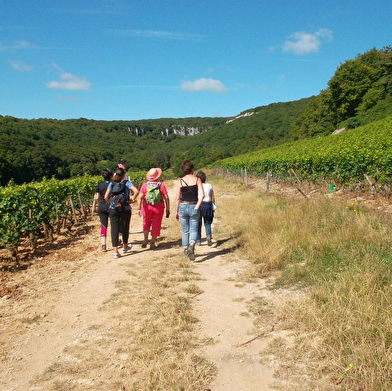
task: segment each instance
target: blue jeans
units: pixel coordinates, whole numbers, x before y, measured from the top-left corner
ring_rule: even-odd
[[[200,218],[198,226],[198,235],[197,240],[200,241],[201,239],[201,234],[203,222],[204,222],[204,225],[206,237],[212,237],[212,233],[211,226],[213,220],[213,216],[200,216]]]
[[[188,247],[189,244],[194,244],[196,241],[198,233],[198,227],[200,216],[200,211],[194,209],[195,204],[180,203],[178,212],[180,221],[182,228],[182,246],[184,249]]]

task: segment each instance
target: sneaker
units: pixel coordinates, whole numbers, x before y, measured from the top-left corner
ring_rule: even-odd
[[[121,255],[117,252],[114,253],[114,258],[117,259],[121,257]]]
[[[209,235],[207,238],[207,242],[208,246],[212,246],[212,239]]]
[[[186,247],[184,250],[184,256],[188,257],[188,250]]]
[[[187,251],[187,255],[190,260],[193,261],[195,260],[194,247],[196,246],[192,245],[189,245]]]
[[[101,247],[101,251],[104,252],[108,251],[107,250],[106,245],[102,245]]]
[[[131,251],[132,245],[133,244],[129,244],[124,248],[122,248],[122,252],[125,253],[129,251],[130,249]]]
[[[148,240],[143,240],[141,247],[144,248],[146,248],[148,244]]]

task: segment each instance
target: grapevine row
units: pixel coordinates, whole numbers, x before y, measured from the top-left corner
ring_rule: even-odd
[[[22,240],[29,240],[34,251],[39,234],[44,230],[46,239],[52,241],[53,233],[58,231],[63,227],[71,227],[80,218],[85,218],[90,212],[96,185],[103,178],[97,176],[91,177],[85,176],[64,180],[51,179],[20,185],[9,184],[5,187],[0,189],[0,247],[5,247],[9,250],[14,261],[19,261],[18,248]],[[141,183],[143,173],[136,173],[135,178],[135,186]]]
[[[220,160],[214,165],[235,173],[244,168],[250,173],[260,176],[271,173],[280,178],[285,179],[292,178],[294,172],[296,178],[313,182],[325,180],[343,187],[353,183],[363,182],[365,174],[381,185],[390,185],[392,176],[392,116],[387,119],[372,123],[366,126],[326,137],[314,139],[307,139],[285,144],[280,146],[262,150],[239,156]]]

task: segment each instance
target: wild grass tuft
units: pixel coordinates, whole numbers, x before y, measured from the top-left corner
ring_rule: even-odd
[[[248,258],[251,262],[248,270],[243,273],[243,279],[250,280],[274,273],[277,277],[273,286],[278,296],[291,286],[293,299],[284,300],[273,306],[261,300],[253,300],[249,305],[249,309],[256,317],[255,325],[259,326],[268,322],[275,324],[276,336],[266,354],[279,356],[283,364],[279,375],[297,383],[292,390],[324,389],[334,389],[333,383],[351,362],[355,367],[339,386],[341,390],[382,391],[392,390],[392,379],[390,371],[392,363],[392,319],[390,312],[392,297],[392,220],[381,208],[372,208],[364,202],[342,197],[320,196],[306,200],[302,198],[282,198],[244,187],[232,187],[230,201],[220,208],[221,222],[236,240],[240,250],[236,255]]]

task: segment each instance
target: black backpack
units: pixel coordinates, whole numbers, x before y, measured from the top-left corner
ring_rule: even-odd
[[[117,211],[121,211],[124,210],[125,206],[128,205],[128,200],[126,194],[126,186],[124,182],[121,182],[117,183],[113,183],[111,191],[110,202],[111,207]]]

